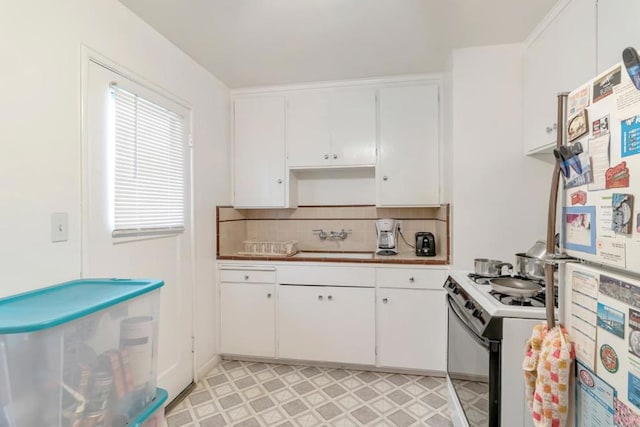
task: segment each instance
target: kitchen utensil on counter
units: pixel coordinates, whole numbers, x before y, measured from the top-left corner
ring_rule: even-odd
[[[416,256],[436,256],[435,239],[433,233],[429,232],[417,232],[415,235],[415,250]]]
[[[478,258],[474,260],[474,264],[475,274],[486,277],[497,277],[502,275],[503,266],[507,266],[509,270],[513,270],[513,265],[509,263],[505,263],[499,260],[492,260],[484,258]]]
[[[398,251],[397,252],[398,233],[399,229],[397,221],[394,219],[380,219],[375,222],[377,237],[376,255],[397,255]]]
[[[516,253],[516,263],[515,272],[518,274],[528,278],[540,280],[545,280],[545,260],[537,258],[528,256],[524,253]]]
[[[500,278],[492,278],[489,282],[493,290],[508,295],[521,298],[528,298],[533,296],[542,291],[543,287],[540,285],[531,281],[509,277],[502,277]]]

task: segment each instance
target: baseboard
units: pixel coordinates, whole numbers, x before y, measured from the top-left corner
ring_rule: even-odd
[[[222,359],[220,355],[215,355],[200,367],[198,368],[196,373],[197,377],[195,380],[196,382],[207,375],[208,373],[220,363]]]
[[[248,362],[286,364],[300,366],[313,366],[327,368],[333,368],[370,371],[384,373],[394,373],[412,375],[440,377],[445,377],[447,372],[431,370],[422,370],[406,368],[385,367],[372,365],[367,365],[348,363],[324,362],[292,359],[259,357],[225,354],[220,357],[224,360],[236,360]]]

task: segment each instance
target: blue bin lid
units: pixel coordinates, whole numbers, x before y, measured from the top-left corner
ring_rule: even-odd
[[[164,285],[163,280],[149,279],[82,279],[68,282],[0,299],[0,334],[29,333],[57,326],[77,319],[157,289]]]
[[[166,390],[159,388],[156,389],[157,393],[153,401],[146,406],[143,411],[138,417],[131,421],[130,427],[139,427],[143,425],[148,419],[152,415],[164,404],[168,397],[168,394]]]

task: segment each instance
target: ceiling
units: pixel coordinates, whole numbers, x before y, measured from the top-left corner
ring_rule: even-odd
[[[121,2],[231,88],[265,85],[437,72],[444,70],[449,52],[454,48],[518,42],[523,41],[536,25],[555,4],[555,0],[266,0],[121,0]]]

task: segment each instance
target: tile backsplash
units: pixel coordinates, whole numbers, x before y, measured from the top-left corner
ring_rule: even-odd
[[[296,240],[300,250],[313,251],[374,251],[376,246],[375,220],[382,218],[393,218],[402,220],[402,232],[408,242],[413,245],[416,231],[429,231],[435,234],[437,256],[446,256],[448,252],[449,208],[447,204],[439,207],[417,208],[377,208],[373,206],[322,206],[300,207],[296,209],[244,209],[238,210],[231,207],[218,207],[218,255],[234,255],[243,250],[243,240]],[[350,233],[345,240],[321,240],[314,230],[323,229],[325,232],[346,230]],[[399,238],[399,249],[405,253],[413,250]]]

